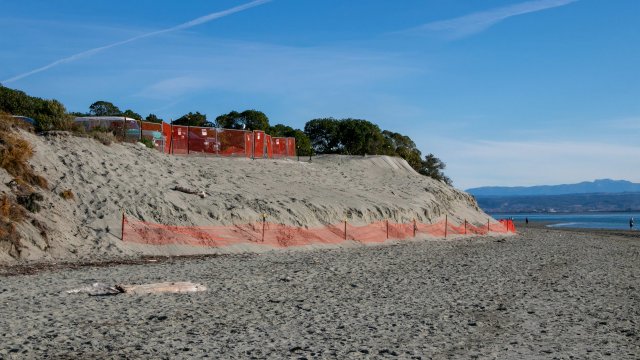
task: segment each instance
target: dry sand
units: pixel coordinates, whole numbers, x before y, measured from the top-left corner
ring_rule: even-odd
[[[478,238],[455,241],[414,241],[393,245],[307,251],[282,251],[259,254],[228,255],[203,258],[173,258],[145,264],[46,270],[35,274],[0,277],[0,358],[341,358],[416,358],[584,359],[588,358],[637,359],[640,355],[640,241],[638,234],[579,232],[526,228],[517,236],[502,239]],[[185,280],[201,283],[210,289],[204,293],[181,295],[122,295],[94,298],[83,294],[67,294],[63,291],[94,283],[144,283]],[[25,271],[25,268],[3,268],[5,272]]]
[[[67,136],[38,136],[23,132],[23,136],[34,145],[35,155],[31,162],[35,170],[49,180],[51,191],[44,191],[43,210],[34,217],[48,227],[46,240],[40,236],[40,231],[29,224],[22,225],[19,229],[24,238],[21,258],[28,261],[65,260],[81,261],[101,259],[136,257],[143,255],[167,255],[251,251],[245,247],[226,249],[180,246],[140,246],[120,241],[121,215],[123,210],[132,218],[167,225],[205,226],[255,223],[266,213],[270,222],[309,227],[340,223],[346,216],[353,225],[362,225],[386,219],[396,222],[409,222],[415,219],[424,223],[438,222],[448,215],[451,222],[459,224],[466,219],[477,224],[486,224],[488,216],[479,209],[474,199],[467,194],[427,177],[419,175],[402,159],[383,156],[363,157],[330,156],[315,157],[311,163],[292,160],[253,160],[244,158],[192,157],[165,155],[136,144],[115,144],[105,146],[92,139]],[[178,186],[208,193],[206,198],[171,190]],[[5,185],[12,178],[0,168],[0,191],[11,192]],[[0,242],[0,263],[14,261]],[[75,195],[74,200],[65,200],[57,194],[69,188]]]

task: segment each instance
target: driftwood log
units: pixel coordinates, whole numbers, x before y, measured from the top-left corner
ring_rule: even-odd
[[[193,292],[206,291],[206,287],[200,284],[196,284],[189,282],[166,282],[162,283],[158,283],[137,285],[116,285],[116,287],[124,293],[133,294],[142,294],[165,293],[188,293]]]
[[[89,286],[66,291],[67,294],[86,293],[91,296],[102,296],[117,295],[122,293],[133,294],[148,294],[171,293],[187,293],[205,291],[207,290],[205,286],[200,284],[196,284],[189,282],[166,282],[162,283],[157,283],[137,285],[125,285],[121,284],[113,286],[102,283],[95,283]]]
[[[199,191],[179,186],[176,186],[171,189],[172,190],[183,192],[188,194],[192,194],[200,196],[202,198],[206,197],[207,195],[205,191]]]

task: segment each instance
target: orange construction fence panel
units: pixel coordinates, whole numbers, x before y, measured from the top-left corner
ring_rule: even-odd
[[[253,134],[250,132],[246,132],[244,136],[245,136],[245,156],[248,158],[252,158],[253,152]]]
[[[218,153],[217,129],[208,127],[189,127],[188,132],[188,153],[190,154],[197,153],[205,155],[214,155]]]
[[[248,132],[243,130],[225,129],[218,129],[218,140],[220,145],[220,149],[218,154],[222,156],[246,156],[246,150],[247,142],[246,144],[245,134]]]
[[[272,138],[270,135],[266,135],[265,141],[266,143],[266,148],[267,158],[273,158],[273,145]]]
[[[171,125],[167,123],[163,122],[162,125],[162,133],[165,140],[164,148],[163,152],[166,153],[170,153],[171,151],[171,140],[172,132]]]
[[[188,140],[189,132],[189,126],[172,125],[171,146],[171,154],[188,154],[189,150],[189,138]]]
[[[296,155],[296,139],[292,137],[288,138],[287,139],[287,156],[290,157],[295,157]]]
[[[256,158],[263,158],[265,154],[265,139],[266,133],[265,135],[264,131],[254,130],[253,133],[253,157]]]
[[[287,138],[281,137],[273,137],[272,140],[272,144],[273,158],[282,158],[287,156]]]

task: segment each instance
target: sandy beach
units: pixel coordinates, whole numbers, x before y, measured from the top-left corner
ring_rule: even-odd
[[[139,264],[106,264],[102,266],[29,268],[4,267],[0,283],[0,358],[386,358],[546,358],[550,359],[593,358],[637,359],[640,354],[640,236],[601,232],[551,230],[533,227],[520,229],[520,235],[506,238],[477,238],[451,241],[437,240],[403,242],[398,244],[309,251],[279,251],[267,253],[186,258],[141,259]],[[209,290],[202,293],[171,295],[127,295],[94,297],[83,294],[68,294],[64,291],[97,282],[138,284],[166,281],[192,281],[204,284]]]

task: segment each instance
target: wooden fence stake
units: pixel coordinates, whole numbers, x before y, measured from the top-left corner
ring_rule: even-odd
[[[123,209],[122,212],[122,218],[121,235],[121,241],[124,241],[124,235],[125,217],[125,213]]]
[[[416,235],[417,226],[416,224],[416,220],[414,217],[413,222],[413,236],[415,239]]]
[[[344,240],[347,240],[347,220],[345,217],[344,222]]]
[[[387,218],[386,221],[386,239],[389,239],[389,222]]]
[[[448,215],[445,215],[445,239],[447,238],[448,228]]]

